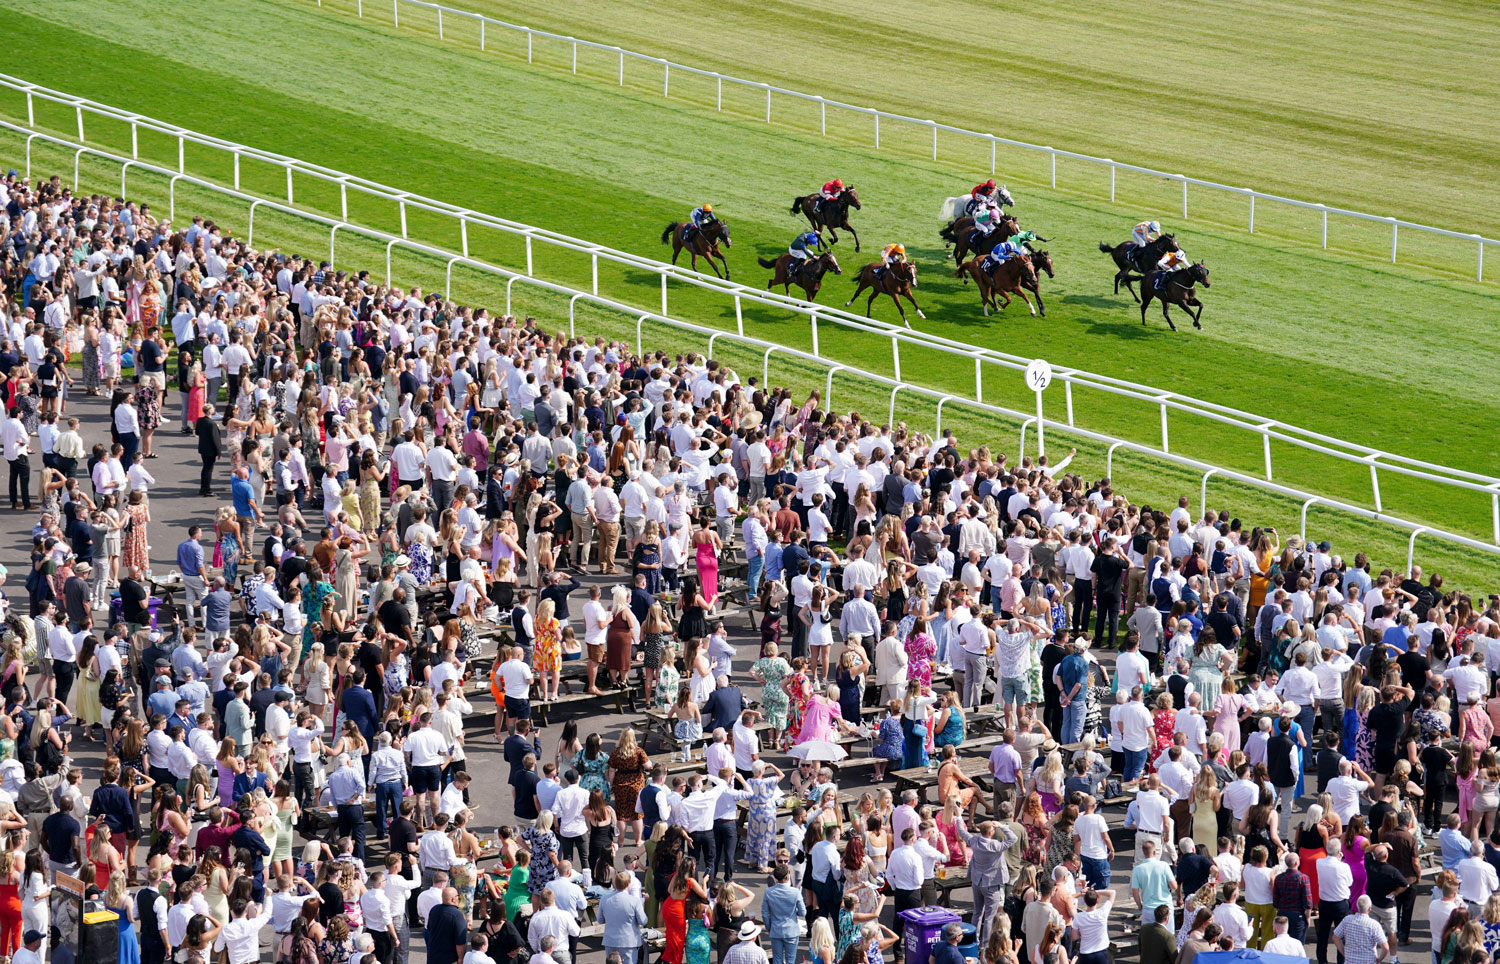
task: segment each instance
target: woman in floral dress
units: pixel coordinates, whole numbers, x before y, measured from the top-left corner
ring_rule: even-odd
[[[600,738],[596,732],[588,734],[583,748],[574,755],[568,764],[580,774],[580,785],[585,791],[600,790],[607,805],[611,798],[611,789],[606,777],[606,771],[609,766],[609,756],[603,752]]]
[[[323,616],[325,603],[334,590],[333,586],[324,576],[321,566],[314,562],[309,564],[307,572],[308,584],[302,599],[302,610],[304,618],[302,653],[304,657],[314,641],[323,630]]]
[[[757,873],[768,873],[770,864],[778,846],[775,799],[783,773],[779,768],[762,760],[756,760],[752,768],[752,778],[749,782],[750,797],[747,824],[746,861],[757,868]]]
[[[533,668],[537,674],[543,700],[553,700],[557,699],[562,658],[560,625],[555,616],[555,606],[552,600],[544,599],[538,606],[535,621],[535,634],[533,650]]]
[[[143,493],[134,490],[130,495],[127,510],[128,518],[122,551],[122,566],[127,567],[136,567],[143,571],[148,568],[147,533],[150,520],[149,510],[143,499]]]
[[[801,732],[807,705],[812,695],[812,685],[804,670],[806,666],[806,658],[798,657],[791,662],[792,671],[783,682],[782,687],[789,701],[789,709],[787,721],[786,733],[788,744],[793,735]]]
[[[661,646],[661,662],[656,679],[652,702],[654,708],[665,709],[675,700],[680,685],[680,674],[675,665],[676,646],[669,639]]]
[[[1173,707],[1172,696],[1168,693],[1163,693],[1158,697],[1156,708],[1153,712],[1154,747],[1147,762],[1147,772],[1154,772],[1154,762],[1157,756],[1172,745],[1175,728],[1176,712]]]
[[[781,686],[791,671],[791,667],[779,654],[779,647],[771,642],[766,647],[767,654],[753,663],[750,669],[751,677],[762,685],[761,711],[770,730],[770,738],[773,745],[779,742],[782,732],[787,729],[789,702],[788,696]]]
[[[531,852],[530,872],[527,884],[532,896],[539,894],[557,875],[556,859],[560,843],[553,831],[553,814],[549,811],[543,811],[534,826],[523,828],[518,836]]]
[[[161,423],[161,396],[153,384],[142,382],[136,390],[134,402],[137,408],[140,433],[142,458],[154,458],[155,454],[151,451],[154,433]]]
[[[916,680],[927,686],[931,686],[932,668],[931,661],[936,651],[936,644],[926,629],[926,619],[917,616],[912,625],[911,630],[905,641],[905,650],[908,658],[907,675],[908,681]]]

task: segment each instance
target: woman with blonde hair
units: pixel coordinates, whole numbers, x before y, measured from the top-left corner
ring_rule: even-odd
[[[615,687],[625,687],[631,666],[631,655],[635,644],[641,635],[641,628],[630,608],[630,591],[623,586],[615,586],[612,591],[610,621],[606,633],[606,654],[605,667]]]
[[[536,670],[542,701],[557,700],[559,688],[562,657],[560,624],[555,617],[556,607],[552,599],[542,599],[538,605],[534,621],[533,669]]]
[[[672,623],[665,613],[661,603],[657,602],[652,604],[640,629],[645,687],[646,694],[650,696],[655,693],[658,674],[664,666],[672,662],[665,652],[671,648],[674,637]]]
[[[639,794],[644,788],[648,771],[651,765],[650,758],[638,742],[635,730],[627,726],[620,736],[608,760],[608,776],[618,824],[618,832],[622,845],[625,838],[625,824],[631,822],[635,831],[635,841],[631,846],[640,846],[643,830],[643,817],[638,805]]]
[[[313,643],[301,665],[301,675],[304,686],[304,694],[309,710],[320,723],[324,722],[324,712],[327,704],[331,680],[331,669],[327,661],[324,644],[320,641]]]

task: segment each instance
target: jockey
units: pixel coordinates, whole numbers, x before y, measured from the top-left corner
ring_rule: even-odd
[[[1161,227],[1157,220],[1149,220],[1138,223],[1132,231],[1131,242],[1138,248],[1143,247],[1153,241],[1157,240],[1162,234]]]
[[[1036,241],[1037,237],[1033,232],[1027,231],[1022,231],[1008,238],[1007,243],[1020,248],[1023,253],[1030,253],[1025,246],[1031,242]]]
[[[990,179],[985,182],[974,187],[971,191],[971,201],[989,203],[993,203],[995,199],[996,184],[994,179]]]
[[[845,189],[845,186],[841,179],[836,178],[825,183],[822,187],[819,193],[820,199],[825,201],[837,199]]]
[[[1000,243],[981,261],[980,266],[986,273],[991,273],[1004,262],[1014,257],[1027,255],[1030,253],[1019,239],[1031,232],[1023,232],[1006,241]]]
[[[1157,265],[1158,269],[1164,272],[1170,272],[1187,269],[1191,266],[1191,261],[1185,253],[1180,251],[1168,251],[1160,260]]]
[[[690,222],[691,234],[702,230],[704,226],[717,220],[711,204],[705,204],[691,211]]]
[[[889,267],[897,263],[906,262],[906,252],[903,244],[897,243],[893,243],[886,246],[881,253],[881,258],[884,266]]]
[[[975,210],[972,215],[974,229],[982,236],[986,236],[994,230],[998,222],[998,212],[994,206],[988,204]]]
[[[791,266],[794,273],[812,256],[813,249],[822,250],[825,246],[823,238],[817,232],[806,232],[797,236],[790,245],[789,253],[794,260]]]

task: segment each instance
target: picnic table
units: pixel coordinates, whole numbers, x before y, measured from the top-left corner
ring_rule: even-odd
[[[964,866],[945,867],[940,864],[936,869],[936,875],[934,881],[938,892],[937,903],[941,906],[949,906],[953,891],[964,887],[968,887],[970,883],[968,868]]]
[[[915,789],[919,795],[919,800],[925,801],[926,789],[937,786],[939,766],[934,768],[921,767],[899,770],[890,774],[897,781],[894,793],[898,796],[907,789]],[[963,775],[975,780],[987,780],[992,776],[986,759],[980,757],[958,758],[957,765]]]

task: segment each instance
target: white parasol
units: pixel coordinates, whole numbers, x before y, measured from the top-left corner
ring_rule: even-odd
[[[791,757],[811,762],[837,762],[847,757],[847,752],[842,746],[827,740],[812,739],[795,746],[788,752]]]

